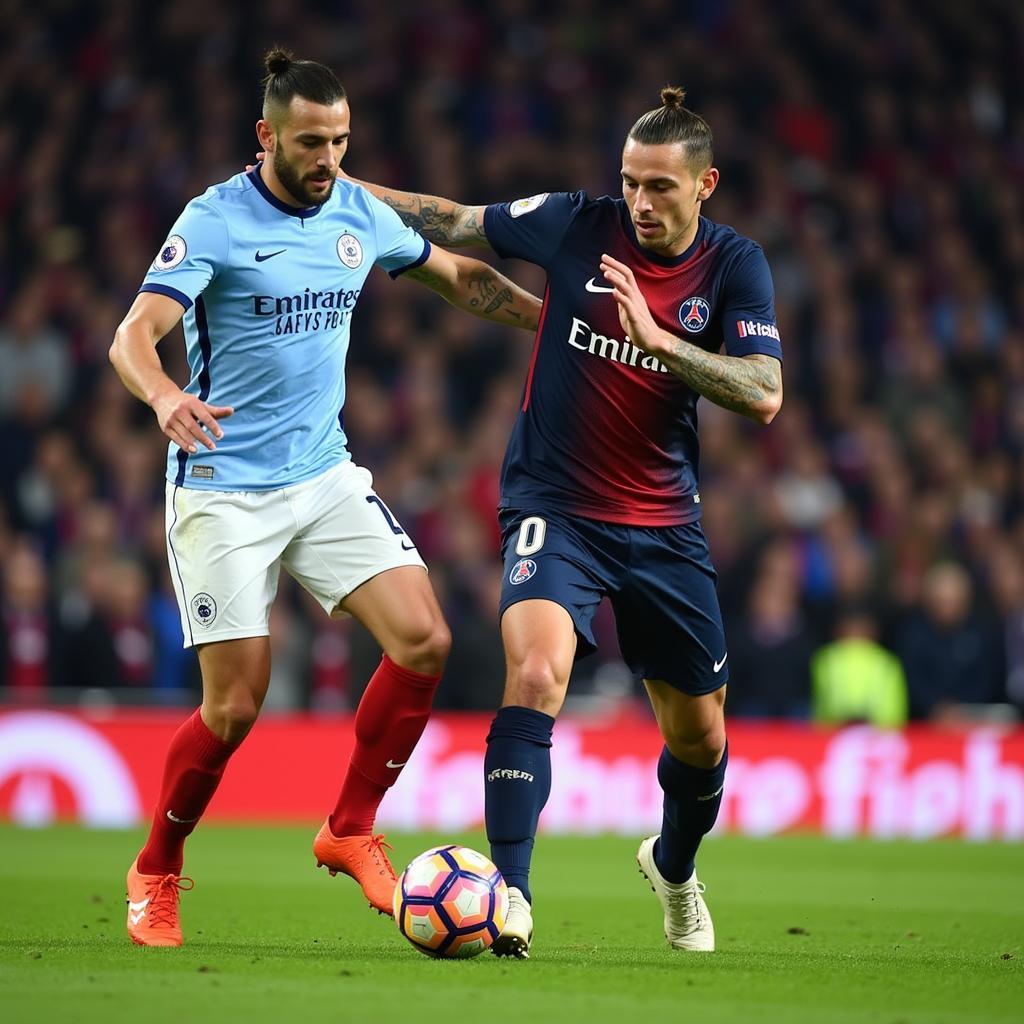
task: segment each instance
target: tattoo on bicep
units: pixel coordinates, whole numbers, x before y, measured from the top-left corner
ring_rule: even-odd
[[[463,243],[486,242],[486,237],[481,219],[481,207],[470,207],[465,209],[458,232],[458,241]]]

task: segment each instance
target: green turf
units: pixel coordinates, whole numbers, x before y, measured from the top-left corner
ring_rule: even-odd
[[[191,840],[188,866],[198,885],[182,899],[187,945],[181,950],[135,949],[123,934],[123,873],[138,846],[139,835],[64,828],[38,831],[0,830],[0,1019],[6,1022],[295,1022],[527,1022],[690,1022],[942,1024],[955,1021],[1018,1022],[1024,1019],[1024,856],[1018,846],[1006,845],[833,842],[803,837],[757,841],[726,837],[706,842],[700,865],[719,940],[714,955],[673,953],[663,942],[656,900],[635,870],[633,841],[616,838],[540,839],[534,875],[537,934],[530,962],[499,961],[488,953],[472,961],[431,961],[405,944],[389,920],[369,912],[350,881],[314,870],[308,847],[314,830],[204,828]],[[404,863],[437,837],[397,836],[395,859]],[[460,839],[481,849],[480,835]]]

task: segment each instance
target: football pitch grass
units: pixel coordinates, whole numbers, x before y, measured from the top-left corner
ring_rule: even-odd
[[[635,841],[617,837],[541,838],[535,858],[536,939],[529,962],[499,960],[488,953],[469,961],[431,961],[401,939],[391,920],[370,912],[351,881],[315,870],[309,847],[316,828],[203,827],[190,842],[188,869],[197,886],[181,900],[186,946],[178,950],[133,948],[124,932],[124,874],[141,841],[141,833],[93,832],[68,827],[31,831],[0,828],[0,1019],[6,1022],[297,1022],[558,1022],[693,1022],[938,1024],[967,1021],[994,1023],[1024,1020],[1024,853],[1011,844],[835,842],[805,836],[758,840],[724,837],[707,841],[699,863],[719,941],[715,954],[682,954],[665,946],[657,901],[635,869]],[[394,835],[396,867],[438,841],[437,835]],[[482,835],[443,836],[486,851]]]

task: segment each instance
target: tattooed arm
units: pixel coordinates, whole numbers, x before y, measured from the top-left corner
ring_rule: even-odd
[[[653,318],[631,271],[627,266],[607,256],[602,256],[601,267],[613,290],[623,328],[635,345],[657,358],[674,374],[703,396],[718,405],[741,414],[761,424],[769,424],[781,406],[783,394],[781,364],[775,357],[764,354],[754,354],[738,357],[709,352],[658,327]]]
[[[452,253],[435,246],[423,264],[405,272],[404,276],[420,282],[435,291],[453,305],[488,320],[533,331],[537,330],[541,305],[540,300],[503,276],[493,268],[479,260]]]
[[[487,246],[488,242],[484,230],[484,206],[465,206],[444,198],[400,191],[350,177],[350,180],[365,188],[377,198],[393,209],[404,223],[434,243],[446,246]]]

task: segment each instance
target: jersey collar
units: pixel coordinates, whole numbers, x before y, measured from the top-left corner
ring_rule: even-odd
[[[271,205],[280,211],[289,215],[305,219],[317,215],[326,204],[316,205],[305,208],[299,208],[293,207],[281,201],[271,192],[260,175],[261,161],[247,175],[250,179],[261,196]]]
[[[702,216],[698,217],[698,228],[694,239],[690,246],[679,256],[671,257],[662,256],[641,246],[636,236],[635,229],[629,215],[628,207],[624,200],[620,200],[620,213],[624,232],[634,248],[639,253],[650,262],[660,266],[671,267],[678,267],[687,262],[699,251],[705,240],[708,233],[708,221]]]

